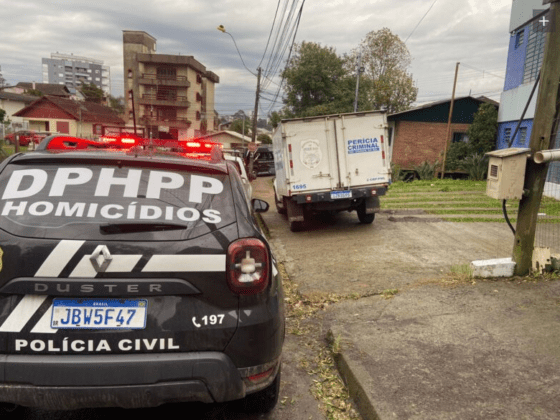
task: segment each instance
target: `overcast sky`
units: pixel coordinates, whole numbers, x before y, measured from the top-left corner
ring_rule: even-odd
[[[41,59],[55,52],[84,56],[104,61],[111,69],[112,95],[123,95],[122,30],[142,30],[157,38],[157,53],[191,55],[221,78],[215,92],[216,110],[223,115],[232,114],[241,109],[250,114],[254,106],[256,79],[243,65],[230,36],[215,29],[221,23],[235,39],[247,68],[255,73],[258,66],[267,67],[268,57],[261,63],[278,4],[281,12],[284,5],[299,7],[305,1],[295,42],[308,41],[335,48],[340,56],[357,47],[367,33],[387,27],[405,42],[412,56],[411,72],[419,90],[417,103],[450,98],[456,62],[461,62],[456,95],[485,95],[497,100],[503,87],[509,36],[508,29],[512,0],[434,0],[383,0],[279,0],[216,0],[69,0],[63,1],[41,0],[0,0],[0,72],[10,85],[24,80],[42,82]],[[263,93],[259,117],[263,117],[269,110],[281,108],[281,96],[273,103],[280,80],[275,77]],[[279,63],[278,74],[285,64]]]

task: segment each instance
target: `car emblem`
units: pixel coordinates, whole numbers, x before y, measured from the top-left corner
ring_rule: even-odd
[[[94,268],[97,272],[101,273],[105,272],[112,261],[112,257],[106,245],[99,245],[95,250],[90,257],[90,260]]]

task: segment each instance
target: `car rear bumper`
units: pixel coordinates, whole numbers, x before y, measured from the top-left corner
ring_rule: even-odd
[[[138,355],[36,356],[4,355],[0,361],[0,401],[25,406],[56,410],[76,409],[87,407],[115,407],[130,408],[151,407],[172,402],[198,401],[207,403],[228,401],[243,398],[246,393],[246,388],[238,370],[228,356],[218,352],[201,352],[197,353],[147,354]]]

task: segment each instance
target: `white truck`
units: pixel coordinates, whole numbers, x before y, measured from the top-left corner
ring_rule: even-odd
[[[304,219],[319,212],[357,211],[359,222],[371,224],[379,207],[379,196],[384,195],[391,181],[390,164],[387,158],[388,128],[386,111],[370,111],[363,112],[282,120],[276,129],[273,138],[273,147],[276,175],[274,185],[276,206],[279,213],[286,214],[292,231],[302,230]]]

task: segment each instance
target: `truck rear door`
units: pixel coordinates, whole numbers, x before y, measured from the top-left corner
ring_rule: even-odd
[[[285,152],[288,157],[286,172],[290,184],[288,188],[294,193],[321,190],[330,190],[338,187],[339,176],[333,129],[332,125],[327,118],[317,118],[315,119],[297,120],[285,125],[284,139],[285,145]]]
[[[389,162],[386,158],[386,145],[388,140],[387,132],[386,114],[380,112],[369,114],[342,115],[338,120],[334,121],[340,159],[341,173],[341,185],[346,188],[389,182]]]

